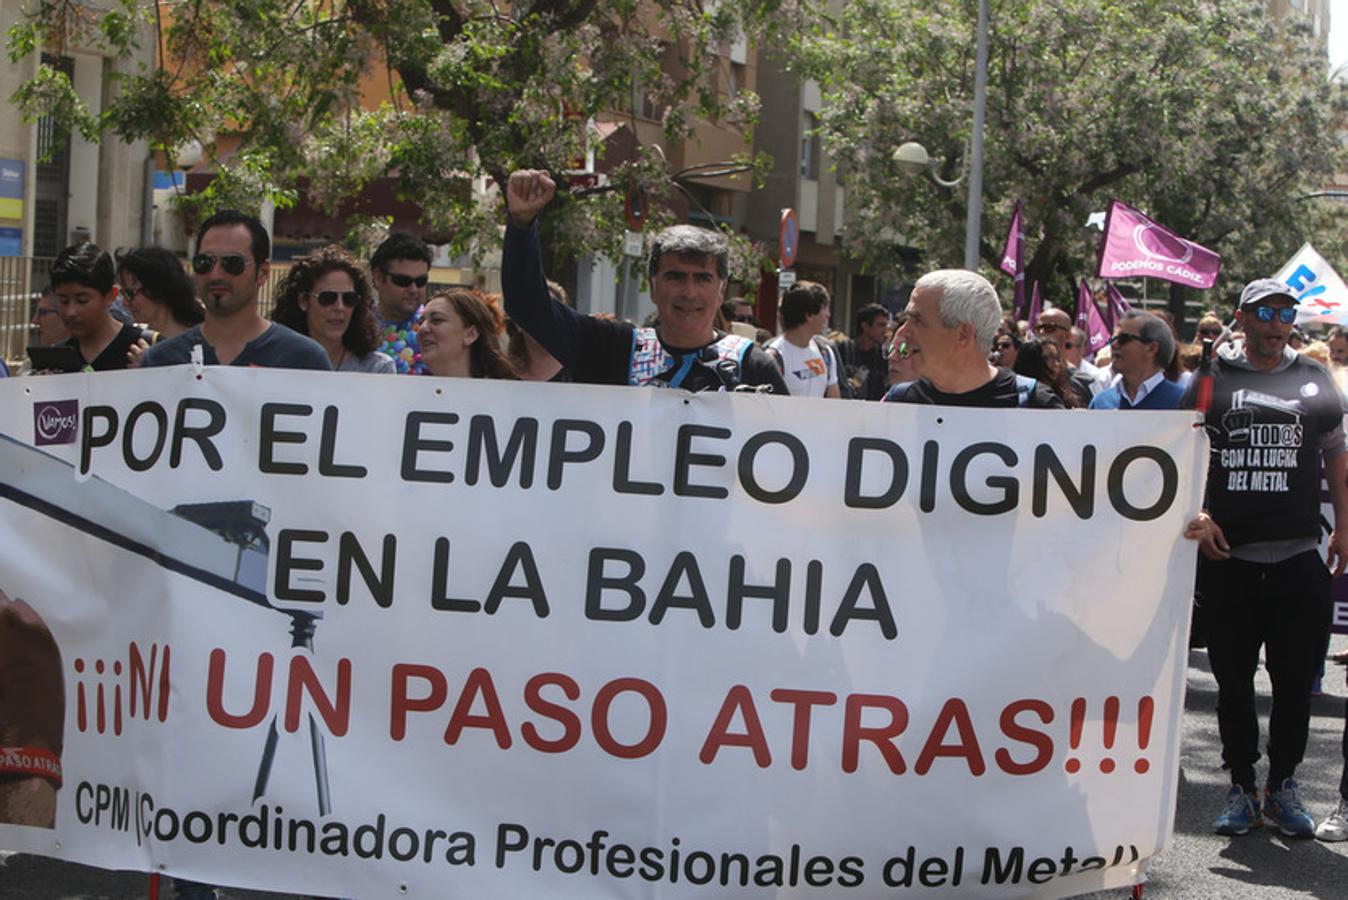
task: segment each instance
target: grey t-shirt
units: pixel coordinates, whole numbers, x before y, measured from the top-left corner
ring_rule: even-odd
[[[348,353],[336,368],[337,371],[345,371],[384,374],[396,374],[396,367],[393,359],[386,354],[376,350],[362,356],[358,356]]]
[[[317,342],[288,328],[272,323],[266,331],[248,343],[230,365],[300,369],[331,371],[332,367],[326,352]],[[214,349],[203,337],[200,324],[179,335],[157,343],[148,349],[142,358],[141,367],[166,366],[190,363],[193,347],[202,345],[204,362],[208,365],[220,365]]]

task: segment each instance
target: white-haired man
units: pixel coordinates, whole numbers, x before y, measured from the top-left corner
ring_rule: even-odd
[[[979,274],[964,270],[938,270],[922,276],[915,285],[906,309],[907,320],[894,336],[897,352],[910,358],[917,380],[893,386],[886,397],[887,401],[978,407],[1063,408],[1062,401],[1037,381],[991,365],[987,358],[1002,318],[1001,304],[991,284]]]

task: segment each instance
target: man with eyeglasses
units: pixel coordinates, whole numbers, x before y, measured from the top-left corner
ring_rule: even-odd
[[[1318,460],[1322,460],[1337,523],[1328,540],[1328,563],[1338,575],[1348,558],[1348,454],[1344,452],[1343,409],[1333,379],[1319,363],[1288,347],[1298,302],[1283,282],[1262,278],[1245,286],[1235,315],[1246,336],[1222,347],[1210,373],[1197,372],[1182,401],[1190,409],[1211,377],[1211,402],[1205,416],[1211,454],[1204,511],[1188,525],[1185,536],[1200,542],[1197,589],[1201,601],[1210,665],[1218,685],[1218,718],[1224,768],[1229,768],[1232,784],[1213,826],[1217,834],[1240,835],[1259,825],[1261,816],[1289,836],[1310,837],[1315,825],[1302,804],[1293,775],[1304,754],[1309,727],[1311,690],[1324,654],[1330,621],[1330,569],[1319,555],[1320,507]],[[1253,680],[1262,648],[1273,686],[1267,748],[1269,769],[1262,801],[1256,787],[1259,735]]]
[[[398,374],[422,375],[426,371],[421,355],[416,329],[426,297],[433,254],[429,246],[421,239],[407,233],[395,232],[379,245],[370,259],[372,281],[378,296],[375,311],[382,342],[377,350],[393,358]]]
[[[263,318],[258,309],[258,295],[270,272],[270,238],[258,218],[235,210],[222,210],[204,221],[197,232],[197,252],[192,261],[199,297],[204,304],[205,320],[182,334],[160,341],[144,352],[141,367],[191,363],[194,349],[200,347],[204,364],[331,370],[329,359],[322,346],[310,338]]]
[[[1134,310],[1123,315],[1110,342],[1112,353],[1112,370],[1116,376],[1114,383],[1092,399],[1089,409],[1178,409],[1184,390],[1179,384],[1166,378],[1166,370],[1175,356],[1176,346],[1170,327],[1158,317],[1146,312]]]
[[[39,341],[42,346],[54,346],[67,340],[71,336],[60,315],[56,296],[51,285],[47,284],[42,290],[30,321],[37,330]]]

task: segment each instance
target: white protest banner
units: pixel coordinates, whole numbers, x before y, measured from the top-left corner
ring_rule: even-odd
[[[1348,324],[1348,288],[1333,268],[1310,244],[1306,242],[1273,278],[1289,286],[1299,301],[1297,323]]]
[[[1129,412],[1104,429],[1087,413],[836,403],[766,396],[244,369],[184,368],[16,379],[0,386],[0,589],[27,602],[50,630],[56,648],[0,615],[0,648],[29,647],[36,710],[0,705],[4,733],[58,750],[63,776],[51,811],[0,827],[0,846],[118,868],[168,872],[208,883],[344,897],[831,896],[845,887],[852,896],[1062,896],[1126,883],[1171,840],[1195,548],[1179,536],[1198,505],[1207,450],[1190,413]]]

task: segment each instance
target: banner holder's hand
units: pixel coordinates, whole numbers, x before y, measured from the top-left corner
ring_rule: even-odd
[[[1184,533],[1185,538],[1198,541],[1200,550],[1207,559],[1214,560],[1224,560],[1230,558],[1230,548],[1219,525],[1206,512],[1202,512],[1189,522]]]

